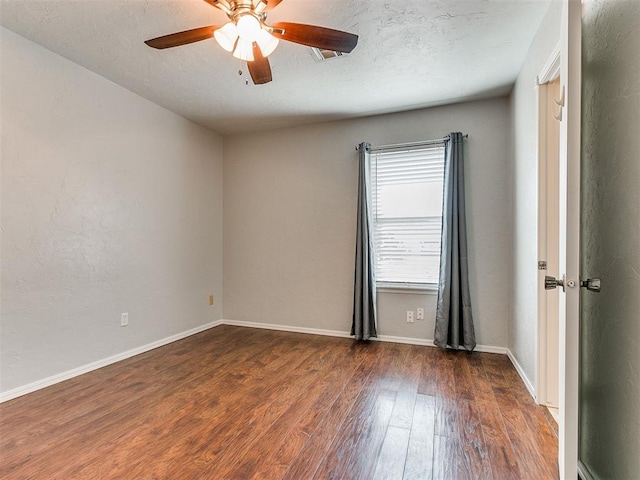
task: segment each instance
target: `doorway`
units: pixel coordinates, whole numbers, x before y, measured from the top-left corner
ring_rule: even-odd
[[[561,190],[559,159],[560,124],[562,113],[562,99],[560,83],[560,51],[558,45],[538,79],[538,284],[537,294],[538,304],[538,325],[536,395],[537,403],[546,406],[557,422],[559,421],[559,372],[559,290],[545,290],[544,276],[548,275],[560,277],[559,253],[560,237],[560,198],[567,193]]]

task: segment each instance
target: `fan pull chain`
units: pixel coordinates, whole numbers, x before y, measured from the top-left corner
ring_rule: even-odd
[[[238,71],[238,75],[241,76],[243,75],[243,71],[241,67]],[[245,85],[247,86],[249,85],[248,80],[249,79],[245,79]]]

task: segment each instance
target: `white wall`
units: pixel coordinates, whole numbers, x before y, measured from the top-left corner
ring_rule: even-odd
[[[208,293],[222,297],[222,138],[198,126],[3,28],[1,32],[2,224],[1,391],[6,391],[138,347],[221,318],[222,303],[208,307]],[[121,312],[129,312],[129,327],[119,326]]]
[[[509,105],[506,97],[416,111],[227,137],[224,146],[224,319],[343,331],[348,331],[351,326],[357,182],[357,143],[368,141],[375,145],[439,138],[454,130],[469,133],[466,150],[471,290],[479,344],[507,347],[509,316],[509,280],[512,237],[508,155],[509,129]],[[433,339],[435,295],[380,294],[379,298],[380,334],[423,339]],[[406,324],[405,310],[426,307],[427,321]]]
[[[513,272],[509,275],[511,291],[512,320],[510,325],[509,348],[531,383],[534,384],[536,367],[537,295],[537,215],[538,191],[537,178],[538,174],[537,151],[537,94],[535,88],[536,78],[549,58],[560,37],[561,2],[552,2],[530,48],[511,95],[512,177],[510,181],[513,191]]]

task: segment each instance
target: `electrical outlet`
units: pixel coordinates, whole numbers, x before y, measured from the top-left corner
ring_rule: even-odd
[[[417,308],[416,317],[417,320],[424,320],[424,308]]]
[[[214,295],[212,294],[210,295],[209,296],[209,305],[214,305]]]
[[[406,314],[406,321],[409,323],[413,323],[414,321],[414,312],[412,311],[407,311]]]
[[[121,319],[120,326],[123,327],[128,326],[128,313],[122,313],[121,315]]]

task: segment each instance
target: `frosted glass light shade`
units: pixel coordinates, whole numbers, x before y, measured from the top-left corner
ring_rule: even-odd
[[[237,42],[236,48],[233,52],[233,56],[241,60],[249,62],[254,60],[253,49],[253,42],[249,41],[242,37],[240,37]]]
[[[214,31],[214,37],[221,47],[227,51],[232,52],[234,49],[235,43],[239,36],[237,27],[233,22],[229,22],[222,27]]]
[[[259,20],[253,16],[248,14],[240,17],[237,21],[237,31],[239,36],[244,39],[250,42],[254,42],[259,34],[262,30]]]
[[[253,48],[253,42],[256,42],[261,51],[262,55],[266,57],[274,51],[279,43],[278,39],[262,28],[260,21],[254,15],[246,14],[235,20],[237,22],[229,22],[220,28],[214,31],[214,37],[221,47],[226,51],[233,52],[233,56],[244,61],[254,61]]]
[[[263,56],[266,57],[270,55],[275,50],[279,43],[279,39],[273,36],[266,31],[261,29],[255,40],[258,45],[259,46]]]

